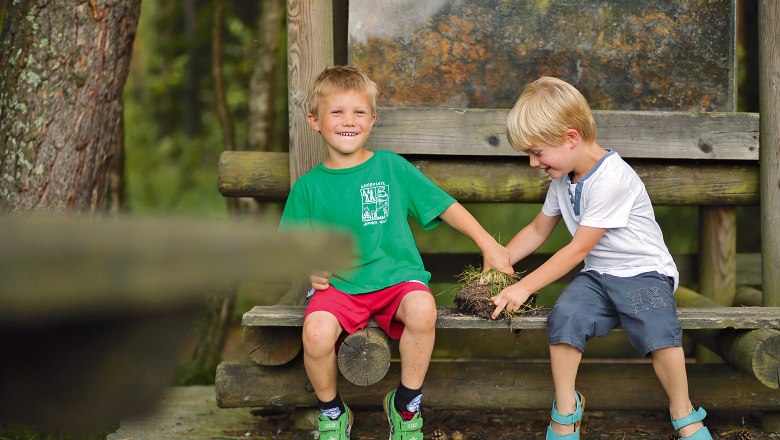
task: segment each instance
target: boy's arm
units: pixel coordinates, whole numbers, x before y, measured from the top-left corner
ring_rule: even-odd
[[[605,228],[596,228],[584,226],[579,226],[571,242],[557,252],[538,268],[523,278],[518,282],[504,289],[492,299],[496,307],[492,315],[493,319],[497,318],[503,309],[510,311],[516,311],[523,305],[532,294],[543,288],[562,277],[581,262],[599,241],[605,232]]]
[[[479,223],[461,204],[455,202],[440,215],[441,219],[452,227],[465,235],[475,242],[482,252],[483,256],[483,269],[494,268],[508,274],[514,274],[514,270],[509,260],[509,255],[506,248],[499,244]]]
[[[532,222],[518,232],[506,246],[508,252],[511,264],[515,264],[535,251],[548,239],[561,217],[560,215],[552,217],[546,215],[540,211]]]

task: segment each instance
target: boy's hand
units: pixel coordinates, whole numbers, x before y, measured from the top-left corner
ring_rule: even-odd
[[[329,280],[332,275],[332,272],[323,271],[315,271],[310,274],[310,281],[313,288],[317,290],[326,290],[329,286]]]
[[[497,243],[488,249],[483,250],[483,270],[487,270],[493,268],[513,276],[515,273],[514,269],[510,262],[508,250],[503,246]]]
[[[505,288],[497,295],[493,297],[493,303],[497,306],[492,315],[492,319],[496,319],[504,309],[510,312],[517,311],[528,299],[533,294],[524,287],[520,283],[516,283]]]

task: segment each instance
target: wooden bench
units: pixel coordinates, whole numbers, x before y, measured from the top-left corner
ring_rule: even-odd
[[[763,140],[778,138],[776,121],[767,123],[757,113],[735,113],[733,95],[722,111],[705,113],[670,111],[595,111],[599,144],[616,150],[640,175],[655,206],[698,206],[700,219],[698,255],[676,257],[684,283],[694,283],[701,295],[683,288],[677,291],[679,317],[688,336],[727,359],[728,364],[688,364],[690,389],[698,404],[715,409],[761,410],[771,414],[780,410],[778,354],[780,350],[780,310],[776,307],[731,307],[739,284],[763,284],[763,305],[780,306],[777,277],[766,269],[778,266],[777,251],[761,256],[736,254],[736,206],[761,205],[763,238],[779,237],[776,215],[766,215],[777,207],[778,156],[762,155],[759,174],[759,130]],[[441,187],[461,202],[542,203],[549,183],[548,176],[527,166],[527,158],[511,149],[504,134],[507,109],[441,108],[393,108],[380,108],[369,146],[375,149],[390,149],[403,155]],[[283,201],[295,180],[323,159],[323,140],[306,126],[306,112],[302,105],[309,80],[333,62],[334,42],[322,36],[333,35],[334,3],[324,0],[308,2],[292,0],[288,1],[290,136],[289,153],[251,152],[226,152],[220,157],[219,190],[225,197],[252,197],[262,201]],[[301,308],[282,305],[252,308],[243,315],[248,352],[285,351],[288,363],[281,367],[224,363],[217,369],[217,402],[222,407],[255,406],[311,407],[315,401],[296,350],[278,348],[300,342]],[[548,409],[552,387],[549,368],[544,359],[500,360],[466,359],[434,359],[426,379],[426,407]],[[646,360],[626,359],[603,362],[586,358],[577,377],[592,409],[666,409],[666,396]],[[517,330],[544,331],[545,316],[518,317],[509,321],[493,321],[458,315],[449,308],[442,308],[436,329],[491,332]],[[341,394],[354,406],[376,406],[384,392],[397,384],[398,364],[394,361],[389,364],[389,374],[371,386],[358,386],[344,380],[340,385]],[[450,277],[464,260],[480,262],[477,256],[425,254],[423,259],[436,278]],[[774,417],[764,430],[780,431],[780,419]],[[736,89],[732,70],[726,89]],[[780,31],[767,24],[768,39]],[[765,67],[776,73],[779,68],[768,61]],[[534,256],[528,261],[539,262],[544,257]]]

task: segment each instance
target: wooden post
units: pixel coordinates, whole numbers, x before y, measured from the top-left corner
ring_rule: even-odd
[[[732,207],[700,207],[699,283],[699,291],[719,305],[726,306],[732,305],[736,291],[736,209]],[[699,362],[708,363],[724,362],[719,356],[700,344],[697,348],[697,357]]]
[[[287,0],[288,60],[288,80],[290,173],[291,183],[324,159],[326,150],[324,142],[318,133],[309,128],[307,121],[306,97],[311,82],[324,68],[333,64],[334,55],[333,34],[333,6],[331,0]]]
[[[780,265],[780,219],[777,214],[780,210],[780,22],[780,2],[766,0],[759,2],[758,19],[759,59],[760,158],[760,187],[763,306],[780,306],[780,273],[777,269]],[[768,432],[780,431],[780,412],[765,412],[762,422],[764,429]]]
[[[699,267],[699,292],[723,306],[732,306],[736,290],[736,210],[732,207],[710,207],[701,209],[700,214],[701,237]]]
[[[780,1],[760,1],[759,6],[759,96],[760,118],[760,191],[762,251],[762,285],[764,306],[780,306],[780,237],[780,161]]]

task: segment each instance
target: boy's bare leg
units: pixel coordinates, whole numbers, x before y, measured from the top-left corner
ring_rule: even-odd
[[[435,301],[431,293],[424,291],[413,291],[404,296],[394,317],[404,323],[405,327],[399,343],[399,349],[401,361],[401,383],[411,389],[419,389],[422,385],[429,366],[435,340],[435,325],[437,314]]]
[[[303,331],[304,364],[309,379],[319,400],[327,403],[336,397],[337,391],[338,368],[335,347],[338,338],[342,331],[341,325],[333,314],[322,311],[317,311],[308,315],[304,322]]]
[[[550,346],[551,367],[553,380],[555,391],[555,399],[557,410],[562,415],[573,414],[576,410],[575,389],[575,385],[578,368],[582,358],[582,352],[577,348],[567,344],[555,344]],[[561,425],[551,420],[551,426],[554,432],[558,434],[566,434],[573,433],[575,429],[573,425]]]
[[[689,398],[688,389],[688,384],[685,366],[685,357],[682,347],[670,347],[652,351],[652,357],[653,365],[655,372],[668,396],[670,403],[669,411],[671,415],[675,420],[690,414],[693,408]],[[679,433],[681,437],[688,437],[703,426],[703,423],[699,422],[680,429]]]

